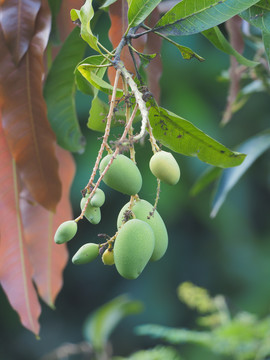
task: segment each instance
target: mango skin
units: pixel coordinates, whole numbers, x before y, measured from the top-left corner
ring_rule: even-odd
[[[70,241],[75,235],[77,231],[77,222],[74,221],[74,220],[70,220],[62,223],[58,228],[54,236],[54,240],[56,244],[61,244]]]
[[[140,200],[135,202],[132,208],[132,212],[135,214],[136,218],[145,222],[150,225],[153,231],[155,238],[155,244],[153,253],[149,261],[156,261],[163,257],[167,249],[168,245],[168,235],[166,227],[163,220],[157,210],[155,210],[154,215],[148,219],[149,213],[153,211],[153,207],[150,203],[145,200],[140,199]],[[118,216],[117,222],[117,226],[119,229],[122,224],[123,217],[125,212],[131,203],[127,203],[121,210]]]
[[[109,169],[103,178],[104,183],[113,189],[118,191],[124,194],[130,195],[134,195],[138,193],[142,186],[142,178],[139,170],[135,163],[130,159],[124,155],[120,154],[121,155],[117,155]],[[106,155],[102,160],[99,167],[100,174],[102,173],[112,157],[112,155]]]
[[[160,151],[159,151],[152,156],[150,160],[149,166],[151,171],[153,175],[162,181],[170,185],[174,185],[179,182],[180,176],[180,169],[178,164],[173,156],[170,152]]]
[[[114,253],[113,249],[106,249],[102,256],[102,260],[105,266],[106,265],[114,265]]]
[[[98,224],[101,220],[101,212],[99,207],[94,207],[89,203],[85,212],[84,215],[89,222],[93,224]],[[83,198],[82,197],[80,204],[81,209],[82,211],[84,207],[88,197],[87,196]]]
[[[98,187],[95,193],[91,199],[90,202],[91,206],[96,207],[100,207],[104,204],[105,200],[105,195],[103,191],[100,189]]]
[[[88,244],[84,244],[74,255],[72,259],[72,263],[76,265],[79,265],[88,263],[92,261],[98,257],[99,253],[99,245],[94,243],[86,243]]]
[[[154,249],[155,241],[154,234],[150,226],[146,222],[136,219],[132,219],[125,223],[121,228],[115,240],[114,249],[114,258],[116,269],[121,276],[127,279],[136,279],[141,273],[147,264],[151,257]]]

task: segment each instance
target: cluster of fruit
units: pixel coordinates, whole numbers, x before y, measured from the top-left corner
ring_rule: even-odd
[[[139,170],[135,163],[129,158],[121,154],[112,159],[112,155],[108,155],[103,158],[98,169],[102,174],[107,167],[108,168],[103,178],[104,183],[113,189],[131,196],[131,200],[122,208],[118,216],[117,223],[118,232],[104,244],[88,243],[82,246],[71,259],[74,264],[82,264],[89,263],[102,254],[102,260],[105,265],[111,265],[115,264],[118,273],[125,278],[130,279],[134,279],[138,277],[149,261],[157,261],[165,254],[168,244],[168,236],[166,227],[161,217],[153,205],[146,201],[141,199],[137,195],[141,188],[142,184],[142,178]],[[151,172],[160,180],[170,185],[174,185],[179,181],[180,175],[180,170],[176,161],[171,153],[163,151],[158,151],[152,157],[149,164]],[[101,219],[100,207],[104,204],[105,198],[105,194],[101,189],[97,188],[93,196],[88,200],[91,193],[88,193],[81,201],[81,209],[84,210],[84,216],[93,224],[99,223]],[[77,231],[77,221],[72,220],[64,222],[60,225],[55,234],[55,243],[61,244],[72,239]],[[88,203],[85,209],[87,200]]]

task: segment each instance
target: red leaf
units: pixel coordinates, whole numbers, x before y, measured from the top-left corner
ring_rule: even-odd
[[[36,201],[49,210],[54,211],[61,196],[61,185],[58,173],[58,164],[55,154],[55,136],[47,119],[46,105],[42,93],[43,61],[43,53],[47,43],[50,29],[50,14],[47,2],[46,0],[42,0],[42,6],[37,16],[35,34],[31,42],[28,50],[17,67],[14,64],[4,41],[3,35],[0,30],[0,64],[1,68],[0,79],[0,102],[2,109],[2,123],[4,131],[12,156],[15,160],[20,172],[23,182],[27,187]]]
[[[27,51],[31,40],[34,34],[36,17],[41,6],[41,0],[9,0],[1,3],[1,25],[3,32],[6,44],[11,54],[15,64],[18,64],[24,55]]]
[[[0,123],[0,150],[1,164],[0,181],[1,185],[0,190],[0,232],[1,236],[0,243],[0,282],[8,298],[10,303],[20,316],[21,322],[24,326],[36,334],[40,333],[38,319],[41,311],[36,292],[32,282],[32,274],[33,272],[25,245],[25,241],[23,235],[21,216],[19,208],[19,203],[17,173],[15,164],[9,152],[1,125]]]
[[[128,26],[128,20],[127,16],[128,6],[126,0],[119,0],[109,6],[109,14],[111,22],[111,26],[109,32],[109,37],[112,44],[114,48],[118,46],[120,42],[122,37],[126,30]],[[130,54],[127,46],[125,46],[121,53],[121,59],[127,69],[130,73],[135,74],[135,67]],[[143,52],[146,39],[146,37],[144,36],[133,41],[132,46],[138,50],[139,52]],[[108,70],[108,77],[112,85],[114,82],[115,74],[115,70],[112,66]],[[120,79],[118,88],[122,88],[122,83],[121,79]],[[136,58],[137,66],[139,63],[138,57]]]
[[[39,205],[31,203],[31,197],[24,191],[21,198],[20,203],[24,228],[24,232],[30,257],[31,262],[34,267],[34,274],[33,278],[36,284],[40,296],[49,306],[53,307],[55,299],[62,286],[62,274],[68,259],[68,254],[66,244],[59,246],[53,240],[55,231],[61,223],[72,218],[72,211],[69,199],[69,194],[70,188],[75,172],[75,167],[73,159],[70,153],[60,148],[57,149],[57,155],[60,165],[60,175],[63,185],[62,199],[59,203],[55,214],[48,211]]]

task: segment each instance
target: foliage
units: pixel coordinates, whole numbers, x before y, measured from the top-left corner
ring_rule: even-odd
[[[59,37],[67,38],[53,61],[51,44],[59,42],[55,19],[61,3],[44,0],[16,0],[11,2],[3,0],[0,4],[1,18],[0,42],[1,50],[0,100],[1,114],[0,138],[1,170],[0,222],[0,280],[12,306],[18,313],[24,326],[38,335],[40,307],[33,281],[41,298],[52,307],[62,284],[62,275],[67,259],[66,245],[56,246],[53,241],[53,235],[59,224],[72,218],[69,196],[69,191],[75,172],[72,156],[69,152],[82,152],[85,146],[83,136],[86,129],[80,130],[75,105],[75,86],[81,91],[93,97],[87,127],[103,132],[102,141],[91,176],[83,191],[84,196],[87,192],[89,197],[76,222],[83,218],[87,206],[118,153],[129,151],[131,160],[135,162],[135,146],[148,135],[153,153],[159,151],[162,144],[173,151],[188,156],[196,156],[204,162],[218,168],[235,168],[222,171],[216,168],[209,172],[195,186],[193,193],[197,193],[214,179],[220,178],[211,216],[216,214],[229,191],[257,158],[269,148],[268,130],[252,137],[236,148],[241,153],[230,150],[181,117],[159,106],[159,92],[157,80],[162,72],[161,63],[158,54],[163,40],[177,47],[185,59],[198,59],[198,67],[204,59],[194,51],[173,40],[169,36],[186,36],[202,33],[216,48],[231,56],[231,66],[224,78],[230,82],[229,94],[223,124],[230,120],[233,113],[241,108],[251,94],[260,91],[269,92],[269,29],[270,9],[267,1],[249,0],[196,1],[182,0],[160,14],[160,5],[165,2],[155,0],[141,1],[106,1],[97,5],[90,0],[78,4],[79,9],[71,9],[71,19],[81,29],[74,29],[75,25],[68,19],[65,33]],[[239,316],[229,323],[205,334],[207,339],[215,334],[216,343],[226,341],[224,336],[238,327],[259,329],[263,326],[259,320]],[[108,37],[111,41],[110,49],[95,33],[95,19],[106,10],[112,22]],[[247,336],[247,350],[243,349],[243,357],[259,347],[254,332]],[[99,165],[104,151],[113,154],[112,159],[96,181]],[[117,232],[113,237],[105,237],[105,242],[99,245],[101,254],[108,246],[110,250],[117,236]],[[121,136],[109,142],[110,129],[118,125]],[[244,40],[252,44],[250,59],[243,55]],[[228,40],[217,26],[225,22],[228,34]],[[239,25],[243,24],[242,18],[249,23],[249,30],[243,33]],[[160,179],[153,208],[153,214],[157,206],[160,193]],[[228,351],[238,351],[237,344],[228,344]],[[91,54],[83,60],[86,43]],[[141,127],[139,132],[132,127],[138,121]],[[139,196],[131,195],[131,205]],[[191,339],[202,335],[193,333]],[[187,337],[188,331],[179,336]],[[249,342],[252,334],[254,343]]]

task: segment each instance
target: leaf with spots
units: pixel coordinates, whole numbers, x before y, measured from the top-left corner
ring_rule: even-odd
[[[245,155],[240,153],[234,152],[230,150],[223,145],[207,135],[190,122],[167,110],[160,107],[151,107],[149,114],[149,118],[155,138],[161,142],[165,146],[174,151],[188,156],[197,157],[202,161],[211,165],[224,168],[236,166],[241,164],[245,158]]]

